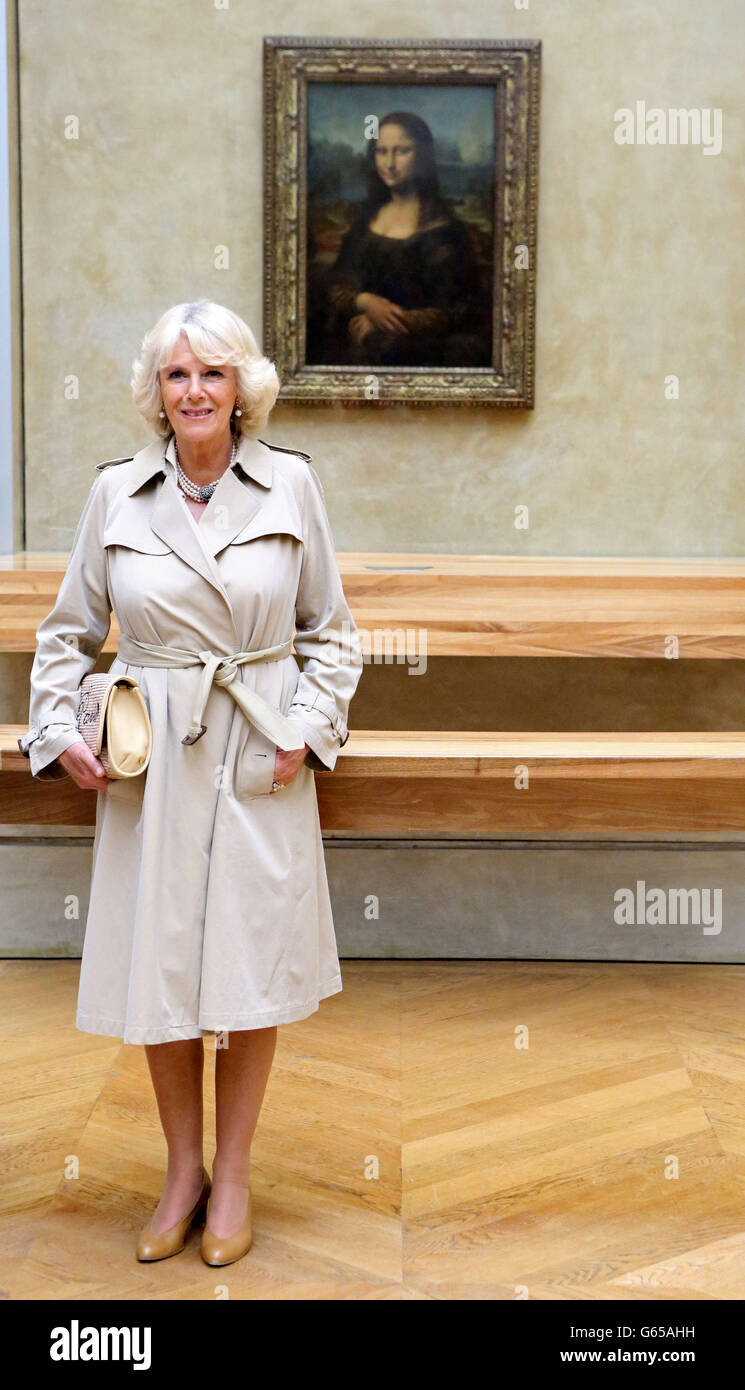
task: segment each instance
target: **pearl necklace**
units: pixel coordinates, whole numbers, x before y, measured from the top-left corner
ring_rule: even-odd
[[[179,483],[184,493],[193,500],[199,502],[208,502],[216,489],[219,479],[209,484],[197,485],[190,480],[185,473],[180,463],[176,439],[174,434],[174,449],[176,461],[176,466]],[[237,442],[234,441],[228,467],[232,466],[236,459],[238,448]]]

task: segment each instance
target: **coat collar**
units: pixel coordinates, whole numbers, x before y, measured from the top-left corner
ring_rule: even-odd
[[[232,606],[214,557],[240,533],[261,512],[266,500],[253,485],[257,482],[264,488],[271,488],[273,469],[269,446],[256,439],[242,437],[235,462],[221,477],[198,525],[189,514],[177,485],[172,435],[168,441],[156,440],[137,453],[132,460],[134,479],[126,488],[127,497],[134,498],[149,481],[161,473],[164,479],[146,513],[150,530],[218,591],[232,613]]]
[[[176,465],[172,434],[167,441],[156,439],[135,454],[132,461],[135,480],[127,490],[130,497],[159,472],[166,474],[170,471],[168,464]],[[239,465],[244,473],[266,487],[271,487],[273,467],[270,448],[262,440],[241,436],[236,461],[231,472]]]

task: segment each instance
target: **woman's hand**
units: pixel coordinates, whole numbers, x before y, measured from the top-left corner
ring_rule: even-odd
[[[276,750],[273,780],[286,785],[293,780],[311,749],[306,743],[302,749],[285,751],[278,748]]]
[[[383,329],[397,334],[408,333],[405,315],[405,311],[398,305],[386,298],[369,292],[362,292],[356,296],[356,306],[363,312],[376,328]]]
[[[110,780],[99,758],[94,755],[86,743],[81,741],[73,744],[59,755],[57,760],[81,789],[101,790],[107,786]]]
[[[366,314],[361,313],[349,320],[348,327],[349,335],[359,344],[369,333],[374,331],[374,327],[371,321]]]

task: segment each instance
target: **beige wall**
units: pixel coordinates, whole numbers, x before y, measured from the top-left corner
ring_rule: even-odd
[[[537,383],[535,411],[275,407],[269,439],[310,451],[323,479],[338,549],[553,554],[742,555],[745,551],[742,360],[743,228],[745,224],[742,103],[745,39],[742,0],[624,0],[533,0],[526,12],[507,0],[413,3],[390,0],[284,4],[239,0],[218,11],[209,0],[127,0],[126,4],[88,0],[20,0],[27,547],[66,549],[99,460],[132,452],[148,441],[148,429],[129,403],[129,367],[144,332],[169,304],[204,294],[232,306],[261,334],[262,192],[261,40],[264,34],[428,37],[541,37],[543,50],[537,304]],[[724,148],[715,158],[696,147],[617,147],[613,140],[614,111],[641,98],[649,105],[723,108]],[[231,270],[214,270],[211,251],[218,242],[231,247]],[[680,377],[681,399],[666,402],[662,383],[669,372]],[[512,516],[518,503],[530,506],[531,528],[516,532]],[[63,119],[72,113],[80,119],[80,140],[63,139]],[[79,377],[80,399],[65,401],[64,379]]]

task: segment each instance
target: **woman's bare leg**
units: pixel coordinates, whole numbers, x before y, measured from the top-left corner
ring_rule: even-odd
[[[244,1222],[247,1210],[251,1147],[276,1047],[277,1025],[265,1029],[233,1031],[224,1035],[225,1046],[216,1048],[215,1084],[216,1090],[216,1152],[212,1170],[212,1192],[209,1217],[210,1229],[218,1236],[232,1235]]]
[[[150,1223],[153,1234],[160,1234],[182,1219],[195,1203],[201,1186],[203,1165],[203,1085],[204,1053],[202,1037],[159,1044],[145,1045],[145,1049],[155,1092],[161,1122],[168,1146],[168,1163],[165,1185],[158,1205]]]

